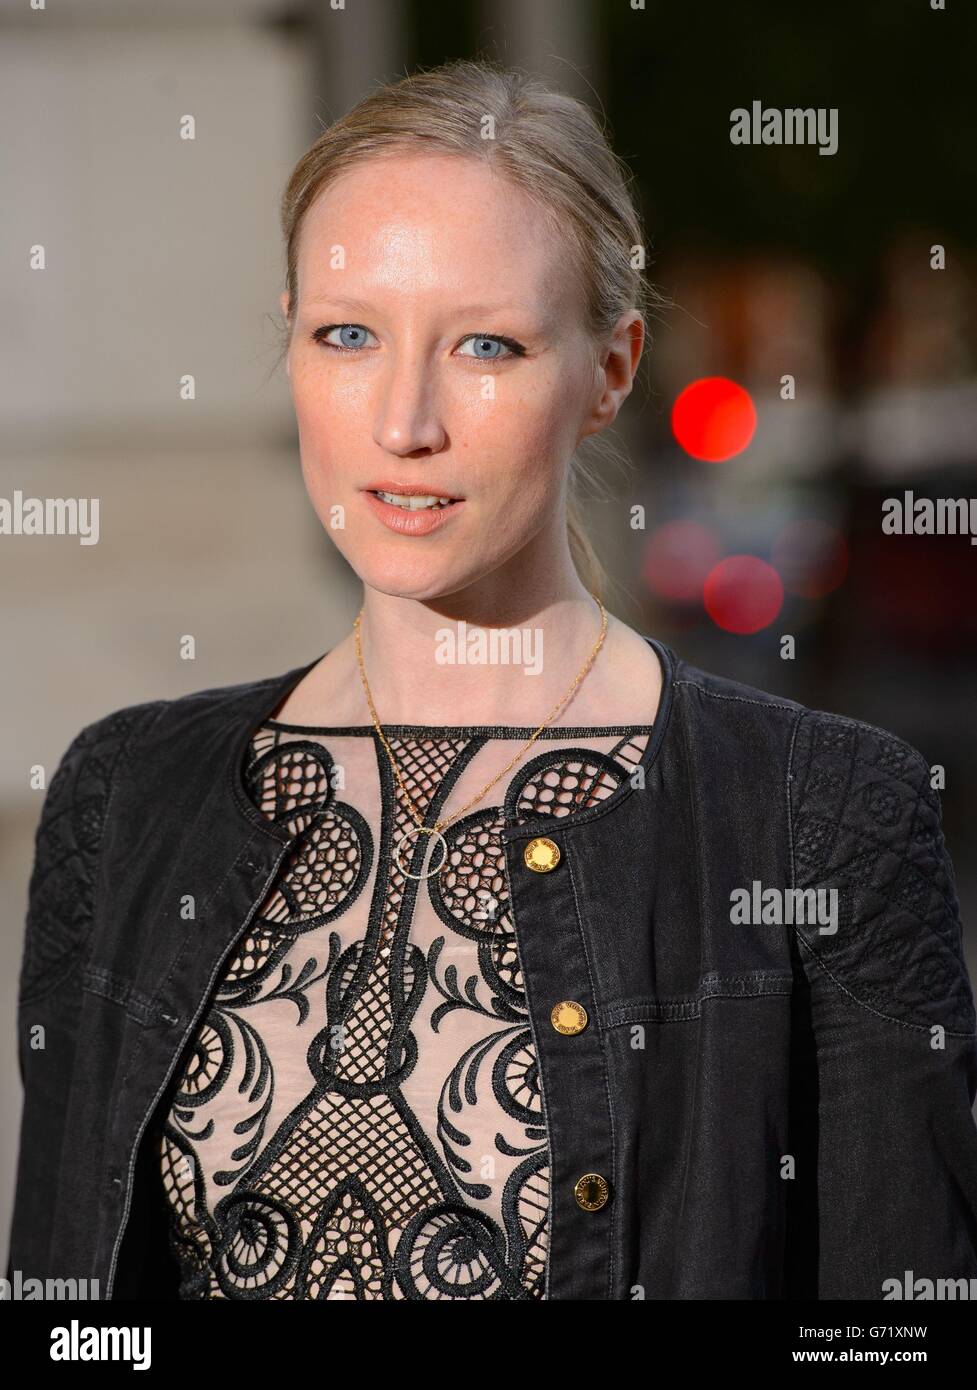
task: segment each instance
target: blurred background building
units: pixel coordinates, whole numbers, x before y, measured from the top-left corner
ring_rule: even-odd
[[[378,82],[458,56],[493,56],[536,72],[600,107],[633,176],[649,232],[649,276],[671,303],[656,319],[641,380],[615,431],[631,467],[612,469],[590,508],[595,541],[615,581],[612,610],[697,664],[799,700],[887,726],[946,769],[943,824],[955,861],[972,977],[977,981],[977,551],[963,535],[884,535],[881,503],[890,496],[961,498],[977,495],[977,211],[973,192],[975,12],[899,0],[795,6],[572,0],[350,0],[338,10],[326,0],[75,0],[34,11],[22,0],[0,0],[0,101],[4,120],[0,494],[100,498],[100,543],[85,547],[73,536],[0,536],[3,737],[0,741],[0,1220],[6,1241],[20,1102],[13,1019],[29,870],[42,793],[28,789],[27,769],[40,762],[50,771],[81,726],[121,705],[281,672],[317,657],[346,633],[358,606],[358,585],[322,531],[304,494],[286,376],[276,365],[282,265],[277,202],[293,163],[320,130]],[[720,463],[694,457],[687,447],[703,419],[673,411],[689,384],[717,376],[737,384],[756,417],[746,445]],[[732,145],[729,112],[757,100],[767,107],[837,108],[839,151],[825,158],[810,146]],[[177,643],[193,633],[197,659],[181,661]],[[178,138],[184,115],[195,117],[196,139]],[[196,378],[195,400],[180,399],[185,374]],[[43,274],[29,264],[35,246],[44,246]]]

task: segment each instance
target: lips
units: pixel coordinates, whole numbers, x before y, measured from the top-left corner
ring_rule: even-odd
[[[400,480],[381,479],[373,481],[365,487],[365,491],[375,494],[406,499],[425,498],[449,502],[462,501],[463,497],[452,490],[438,485],[434,480],[429,479],[422,483],[411,483]]]
[[[423,491],[405,490],[403,485],[398,485],[395,491],[363,489],[364,499],[369,509],[386,528],[403,536],[426,536],[450,522],[466,505],[463,498],[443,500],[444,495],[433,494],[427,486]]]

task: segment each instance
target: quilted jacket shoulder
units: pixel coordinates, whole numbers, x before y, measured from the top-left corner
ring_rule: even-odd
[[[21,1001],[34,998],[56,985],[71,966],[93,922],[97,862],[116,772],[134,735],[151,723],[166,702],[156,701],[119,708],[83,727],[69,745],[48,785],[35,837],[34,858],[28,893],[28,909],[18,992]]]
[[[99,854],[117,775],[134,744],[158,721],[171,721],[177,726],[181,720],[226,711],[230,718],[237,702],[259,697],[294,673],[198,690],[184,695],[120,707],[84,726],[67,747],[48,785],[35,837],[18,996],[23,1003],[53,989],[73,967],[93,925]]]
[[[815,709],[678,661],[674,685],[702,698],[711,712],[711,747],[724,743],[743,757],[764,729],[788,749],[783,784],[769,787],[770,797],[785,799],[794,888],[837,891],[838,921],[835,933],[821,933],[816,926],[795,923],[793,929],[806,947],[807,964],[823,971],[858,1003],[895,1022],[917,1028],[942,1027],[952,1033],[974,1037],[977,1021],[963,948],[963,936],[952,864],[942,833],[940,798],[931,784],[931,769],[919,750],[890,731],[853,718]],[[690,719],[701,718],[690,703]]]
[[[819,934],[808,925],[797,929],[823,968],[861,1003],[903,1024],[973,1035],[975,1028],[974,1002],[963,953],[962,929],[951,861],[942,835],[940,799],[931,784],[931,769],[918,749],[883,728],[831,713],[806,710],[796,729],[789,776],[794,884],[800,888],[836,888],[840,915],[834,934]]]

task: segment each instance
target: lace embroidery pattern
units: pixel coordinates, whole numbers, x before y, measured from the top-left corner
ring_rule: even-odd
[[[564,731],[563,745],[546,749],[511,773],[501,805],[481,805],[446,828],[449,856],[439,875],[412,881],[397,868],[392,849],[412,820],[373,730],[324,731],[321,737],[271,721],[253,736],[246,778],[254,803],[297,835],[275,884],[229,958],[172,1096],[159,1147],[183,1298],[282,1299],[538,1299],[545,1296],[550,1175],[544,1105],[508,894],[500,830],[573,812],[615,793],[641,759],[651,726]],[[481,730],[398,729],[390,741],[417,808],[431,822],[469,768],[474,791],[484,784],[487,764],[470,765],[487,745],[511,757],[507,742]],[[361,795],[362,809],[343,799],[345,773]],[[419,836],[411,871],[418,872],[431,841]],[[581,734],[607,745],[607,751],[580,746]]]

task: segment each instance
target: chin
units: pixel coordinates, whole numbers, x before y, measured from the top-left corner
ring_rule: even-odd
[[[444,575],[418,575],[407,572],[403,567],[383,566],[366,566],[356,570],[362,582],[377,591],[392,597],[410,599],[423,602],[435,600],[456,592],[472,581],[468,579],[457,580]]]
[[[363,584],[391,597],[406,598],[424,602],[455,594],[476,583],[490,571],[491,567],[480,565],[475,571],[469,564],[452,564],[450,560],[434,563],[419,560],[411,563],[391,555],[366,557],[361,554],[345,557]]]

